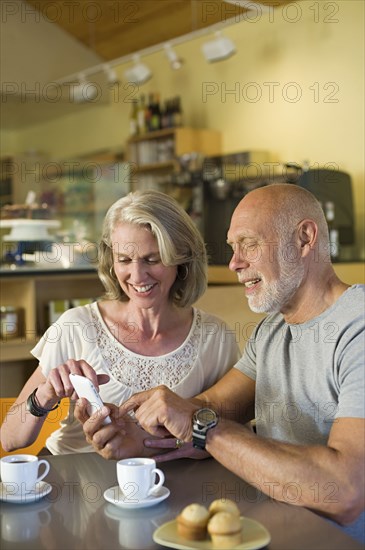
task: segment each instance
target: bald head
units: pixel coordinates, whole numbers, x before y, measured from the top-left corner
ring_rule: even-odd
[[[328,249],[328,234],[327,223],[321,206],[313,194],[301,187],[294,184],[281,183],[277,183],[256,189],[248,193],[242,200],[237,207],[235,212],[239,215],[246,211],[254,212],[256,217],[265,225],[269,224],[281,239],[289,236],[298,224],[304,219],[310,219],[314,221],[318,228],[318,240],[321,245]]]

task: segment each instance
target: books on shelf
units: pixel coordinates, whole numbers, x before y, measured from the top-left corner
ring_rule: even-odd
[[[71,308],[86,305],[95,301],[96,299],[92,297],[87,298],[82,298],[67,300],[53,300],[48,302],[48,321],[50,325],[56,322],[64,312]]]

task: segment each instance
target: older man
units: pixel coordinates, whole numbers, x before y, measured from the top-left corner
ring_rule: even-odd
[[[364,285],[347,285],[337,277],[330,262],[328,230],[321,206],[311,193],[292,184],[275,184],[249,192],[234,210],[228,234],[228,242],[234,251],[229,267],[236,272],[252,310],[270,314],[258,325],[238,363],[216,384],[193,400],[183,400],[163,386],[135,395],[119,408],[122,414],[133,409],[140,424],[154,436],[166,435],[166,430],[175,437],[207,451],[226,467],[273,498],[309,508],[330,518],[342,525],[350,525],[349,533],[361,540],[364,536],[364,460],[365,456],[364,427]],[[256,433],[248,429],[243,423],[256,416]]]

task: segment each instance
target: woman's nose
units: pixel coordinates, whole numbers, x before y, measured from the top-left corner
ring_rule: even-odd
[[[142,279],[147,269],[147,266],[144,261],[140,260],[133,260],[130,264],[130,272],[134,279],[134,282],[139,282],[139,279],[143,280]]]

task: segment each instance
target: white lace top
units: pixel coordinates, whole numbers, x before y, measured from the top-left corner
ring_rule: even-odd
[[[91,313],[95,327],[98,346],[109,371],[118,382],[132,389],[133,393],[149,389],[160,384],[173,388],[188,375],[189,371],[193,369],[199,349],[199,343],[201,334],[202,316],[200,311],[194,310],[194,319],[188,336],[182,345],[172,352],[165,355],[156,357],[142,356],[127,349],[110,338],[110,332],[97,309],[93,309]]]
[[[128,349],[128,337],[123,345],[106,325],[100,313],[97,303],[71,309],[64,313],[56,323],[50,327],[31,352],[38,360],[46,377],[51,369],[60,365],[69,359],[85,360],[99,373],[107,373],[110,377],[110,381],[100,387],[100,395],[104,402],[109,402],[119,405],[135,393],[162,384],[166,385],[182,397],[192,397],[215,383],[239,358],[239,351],[234,334],[220,318],[194,308],[193,321],[188,336],[178,348],[162,356],[153,357],[140,355]],[[47,441],[47,446],[53,454],[75,452],[88,452],[93,449],[86,443],[81,424],[74,418],[72,405],[68,418],[61,423],[61,428],[53,433]],[[129,336],[133,339],[133,330]]]

